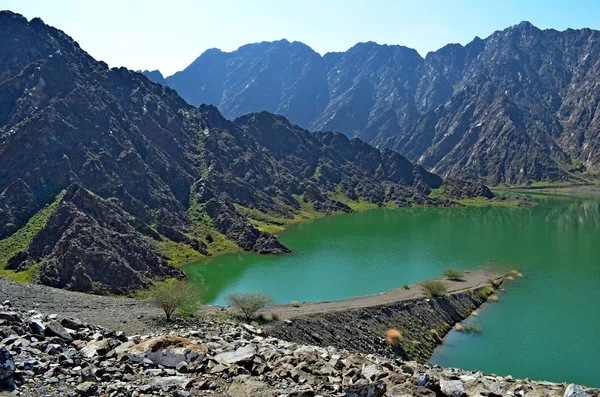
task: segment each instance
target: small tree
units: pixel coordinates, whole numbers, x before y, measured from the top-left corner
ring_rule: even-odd
[[[429,297],[433,298],[442,296],[447,293],[447,288],[442,281],[438,280],[427,280],[420,283],[421,287],[425,290],[425,292]]]
[[[462,281],[464,276],[463,275],[459,270],[451,268],[452,269],[447,269],[443,270],[443,275],[447,277],[450,280],[458,281]]]
[[[198,295],[194,286],[182,280],[171,279],[166,281],[154,284],[148,291],[147,298],[154,306],[161,308],[164,312],[167,321],[170,321],[176,310],[185,308],[188,312],[193,305],[197,311],[198,305]]]
[[[238,310],[247,322],[252,321],[258,311],[268,306],[272,302],[272,298],[268,295],[256,293],[236,293],[226,296],[225,298],[229,305]]]

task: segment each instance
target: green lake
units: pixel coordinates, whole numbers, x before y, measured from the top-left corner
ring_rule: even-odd
[[[600,197],[534,195],[541,205],[530,208],[473,207],[453,208],[381,209],[309,221],[292,226],[279,239],[295,252],[281,256],[262,256],[246,253],[220,256],[201,263],[187,265],[183,268],[192,282],[203,285],[205,303],[223,304],[225,295],[234,292],[261,292],[271,294],[276,302],[335,300],[361,295],[379,293],[424,279],[438,277],[445,268],[474,269],[487,263],[508,270],[516,268],[526,276],[508,285],[497,303],[490,303],[480,310],[480,316],[469,320],[480,324],[482,333],[474,335],[451,332],[431,360],[434,364],[542,380],[571,382],[600,387],[600,223]]]

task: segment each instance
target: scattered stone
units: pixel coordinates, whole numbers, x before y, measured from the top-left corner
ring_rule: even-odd
[[[50,337],[55,336],[67,341],[73,340],[72,336],[68,332],[61,324],[56,321],[52,321],[46,325],[45,331],[45,335]]]

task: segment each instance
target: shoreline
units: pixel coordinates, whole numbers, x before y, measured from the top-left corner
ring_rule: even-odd
[[[66,317],[73,317],[111,329],[129,334],[141,334],[150,332],[158,327],[157,320],[163,316],[162,311],[144,300],[126,297],[103,296],[59,289],[37,284],[28,284],[16,281],[0,276],[0,301],[9,300],[26,310],[36,310],[48,313],[59,313]],[[304,303],[295,308],[290,304],[274,304],[263,310],[262,314],[277,314],[283,319],[298,318],[302,316],[341,312],[349,310],[371,308],[394,304],[422,301],[426,299],[421,287],[414,285],[408,290],[400,288],[372,295],[359,296],[341,300]],[[497,271],[479,269],[465,275],[465,281],[442,280],[448,287],[448,296],[470,289],[475,289],[488,285],[487,280],[491,278],[498,280],[504,278],[504,273]],[[209,315],[224,312],[232,312],[229,308],[216,305],[204,305],[197,316]]]
[[[328,214],[315,212],[314,216],[303,218],[302,217],[293,219],[286,223],[280,224],[266,224],[270,226],[278,227],[276,231],[271,230],[267,232],[278,238],[280,233],[284,233],[288,232],[290,227],[307,222],[324,219],[382,209],[387,210],[423,209],[436,208],[449,208],[482,207],[517,208],[527,208],[532,206],[525,206],[516,204],[512,199],[507,200],[463,199],[455,199],[454,201],[461,205],[452,207],[431,207],[422,205],[418,205],[410,207],[396,207],[387,205],[379,206],[370,202],[367,206],[360,202],[357,206],[351,207],[352,212],[337,212]],[[241,254],[271,255],[273,254],[262,254],[251,251],[246,251],[238,249],[220,251],[207,256],[202,256],[190,261],[183,263],[171,264],[179,269],[192,264],[201,265],[205,262],[219,257],[224,255],[235,254]],[[264,227],[260,228],[248,218],[249,222],[260,231],[266,231]],[[534,201],[533,206],[540,204]],[[496,197],[504,197],[505,195],[498,195]],[[273,255],[286,255],[285,253]],[[493,190],[500,190],[495,188],[490,188]],[[288,247],[292,252],[294,251]]]
[[[365,295],[348,298],[340,300],[309,302],[302,303],[297,308],[290,304],[274,304],[260,312],[267,315],[277,314],[283,319],[287,319],[309,315],[338,312],[348,310],[370,308],[399,303],[405,303],[428,299],[419,285],[411,285],[408,290],[401,287],[388,291],[370,295]],[[497,281],[503,279],[507,274],[500,271],[480,268],[470,273],[464,275],[464,281],[442,280],[448,289],[447,294],[449,295],[483,287],[489,285],[488,280],[493,279]]]

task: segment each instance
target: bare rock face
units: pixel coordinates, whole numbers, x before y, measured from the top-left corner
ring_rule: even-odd
[[[229,54],[216,49],[206,51],[184,70],[166,78],[164,83],[178,91],[183,98],[195,105],[207,103],[219,106],[226,117],[234,118],[250,112],[268,111],[282,114],[302,127],[315,131],[339,131],[350,137],[356,137],[379,148],[392,148],[408,158],[445,177],[479,180],[492,184],[550,180],[578,179],[580,171],[600,169],[600,123],[598,97],[600,93],[599,32],[591,29],[541,30],[526,21],[495,33],[484,39],[476,38],[466,46],[450,44],[422,58],[415,50],[398,45],[381,45],[371,42],[357,44],[345,52],[329,53],[321,56],[302,43],[283,41],[245,45]]]

